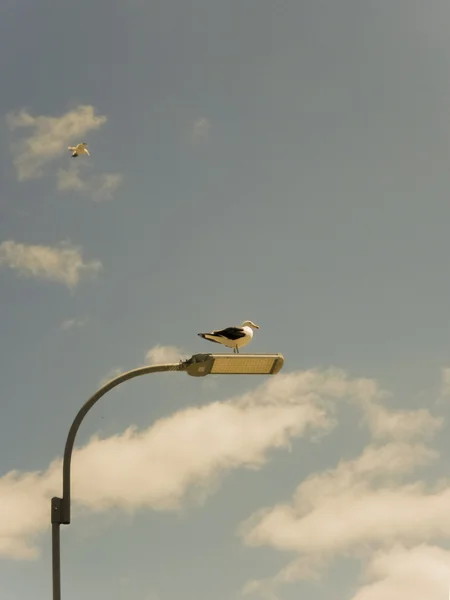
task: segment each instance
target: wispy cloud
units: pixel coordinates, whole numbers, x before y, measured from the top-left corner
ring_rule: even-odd
[[[86,183],[81,179],[80,174],[80,167],[73,167],[67,170],[59,169],[57,173],[57,189],[61,191],[80,191],[84,192],[86,189]]]
[[[99,387],[103,387],[105,385],[113,379],[122,373],[126,371],[127,370],[121,367],[114,367],[101,379],[99,383]]]
[[[198,142],[203,141],[207,139],[210,133],[211,125],[211,121],[205,117],[201,117],[194,122],[192,129],[192,138],[193,142]]]
[[[146,355],[146,359],[148,363],[153,364],[178,363],[180,360],[184,360],[187,356],[184,350],[178,347],[174,346],[170,346],[156,345],[149,350]]]
[[[106,173],[96,174],[89,176],[82,176],[82,169],[81,164],[77,164],[66,170],[60,168],[57,173],[57,188],[61,191],[78,191],[91,196],[97,201],[111,199],[114,193],[122,183],[123,179],[122,175],[118,173]]]
[[[88,321],[87,317],[83,318],[77,318],[67,319],[61,323],[60,328],[65,331],[68,330],[85,326]]]
[[[353,596],[352,600],[418,600],[438,598],[447,598],[450,580],[449,574],[450,556],[450,551],[434,546],[422,545],[407,549],[399,544],[386,551],[380,551],[374,554],[366,570],[366,578],[372,581],[365,585]]]
[[[371,432],[374,438],[378,440],[387,439],[408,440],[416,438],[432,438],[440,428],[442,424],[441,420],[431,415],[428,410],[424,409],[414,410],[398,410],[388,409],[383,405],[375,403],[371,403],[365,406],[367,413],[367,418]]]
[[[66,154],[68,145],[79,142],[85,134],[102,126],[107,120],[106,115],[96,115],[94,107],[89,105],[80,105],[59,117],[43,116],[34,116],[24,109],[7,115],[7,123],[11,131],[23,129],[32,131],[27,137],[23,138],[13,144],[12,149],[17,176],[19,181],[40,177],[43,173],[43,167],[57,157]]]
[[[28,245],[9,240],[0,244],[0,264],[16,271],[20,276],[46,280],[61,283],[71,289],[75,289],[82,277],[95,277],[103,266],[99,260],[84,261],[81,248],[72,245],[68,242],[64,242],[57,246]]]
[[[103,173],[88,180],[88,188],[92,193],[95,199],[100,200],[107,199],[111,199],[113,194],[122,183],[123,179],[122,175],[118,173]]]

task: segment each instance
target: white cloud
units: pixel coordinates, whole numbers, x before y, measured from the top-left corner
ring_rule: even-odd
[[[95,510],[106,510],[112,507],[119,507],[131,511],[141,508],[152,508],[156,510],[177,510],[190,500],[201,501],[216,489],[220,478],[231,469],[242,468],[259,469],[266,463],[270,449],[287,448],[293,437],[314,435],[319,430],[329,430],[333,422],[319,403],[333,395],[333,381],[325,378],[312,394],[305,391],[305,375],[301,374],[279,375],[265,383],[249,394],[224,402],[217,402],[201,407],[189,408],[157,422],[151,428],[141,431],[131,427],[122,434],[105,439],[94,438],[84,447],[75,451],[73,459],[73,500],[79,505]],[[57,459],[44,473],[9,473],[0,479],[0,495],[5,510],[0,512],[0,554],[17,558],[29,558],[37,552],[35,536],[47,526],[49,498],[60,490],[61,464]],[[339,388],[339,378],[334,382]]]
[[[22,129],[31,129],[30,135],[13,144],[12,148],[17,175],[19,181],[40,177],[43,173],[43,167],[57,157],[66,154],[68,146],[78,142],[90,131],[97,129],[106,122],[107,118],[103,115],[96,115],[94,107],[89,105],[81,105],[59,117],[39,116],[33,116],[24,109],[15,113],[7,114],[7,124],[11,130]]]
[[[378,552],[373,556],[367,569],[366,575],[373,581],[364,586],[353,596],[352,600],[417,600],[447,598],[450,580],[450,552],[434,546],[422,545],[408,549],[398,545],[386,551]]]
[[[210,120],[204,117],[200,117],[202,118],[197,119],[194,124],[192,130],[192,138],[194,142],[198,142],[206,139],[209,135],[211,124]]]
[[[0,496],[2,500],[2,510],[0,514],[0,556],[28,559],[37,557],[38,551],[36,546],[29,541],[46,526],[46,519],[49,509],[49,498],[51,498],[56,487],[56,481],[52,482],[40,473],[27,473],[23,474],[13,471],[0,478]],[[29,532],[24,535],[25,531]]]
[[[282,551],[295,551],[299,556],[273,578],[272,583],[288,582],[317,577],[320,570],[328,561],[337,556],[359,555],[371,548],[388,548],[399,542],[410,545],[427,540],[450,537],[450,517],[448,513],[448,504],[450,500],[450,482],[442,482],[434,488],[428,489],[423,482],[406,483],[402,481],[417,468],[428,465],[438,457],[437,452],[423,445],[403,442],[392,442],[383,446],[370,445],[358,458],[348,461],[341,461],[336,468],[321,474],[314,474],[299,485],[291,502],[257,512],[240,526],[240,534],[249,546],[267,545]],[[268,582],[255,582],[264,587]]]
[[[82,178],[81,174],[82,164],[77,164],[66,170],[59,169],[57,175],[57,188],[61,191],[78,191],[91,196],[96,200],[102,200],[111,199],[114,193],[121,184],[123,180],[123,176],[118,173],[102,173]]]
[[[296,490],[292,503],[277,505],[272,509],[256,515],[256,524],[253,517],[243,529],[247,543],[254,545],[269,544],[279,549],[313,553],[327,552],[334,553],[348,548],[360,542],[387,540],[401,530],[415,539],[418,530],[409,531],[411,515],[406,501],[419,502],[424,498],[422,486],[404,486],[380,485],[380,481],[387,480],[395,481],[401,476],[436,459],[437,454],[425,446],[393,442],[384,446],[368,446],[359,458],[348,461],[341,461],[335,469],[308,477]],[[402,508],[403,500],[405,511],[399,516],[396,511]]]
[[[86,262],[83,260],[81,248],[74,246],[66,241],[57,246],[26,245],[9,240],[0,244],[0,265],[6,266],[16,271],[20,276],[31,277],[61,283],[72,289],[76,287],[82,277],[91,277],[97,275],[102,266],[100,261],[94,260]]]
[[[397,439],[409,440],[415,438],[420,438],[431,437],[442,427],[442,420],[431,415],[428,410],[424,409],[414,410],[388,410],[384,405],[373,403],[369,403],[365,407],[367,418],[372,434],[375,439]]]
[[[107,199],[111,199],[113,194],[121,184],[123,180],[123,176],[118,173],[102,173],[89,180],[88,185],[88,189],[90,189],[95,199],[100,200]]]
[[[61,323],[60,328],[63,330],[69,330],[71,329],[83,327],[87,323],[88,319],[86,318],[73,318],[71,319],[67,319]]]
[[[146,355],[146,359],[148,363],[152,364],[156,364],[177,363],[181,360],[184,360],[186,357],[186,353],[182,349],[175,346],[170,346],[156,345],[149,350]]]

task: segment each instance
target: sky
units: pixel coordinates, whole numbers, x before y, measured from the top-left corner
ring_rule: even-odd
[[[435,600],[447,598],[450,584],[450,487],[448,430],[450,394],[450,195],[450,7],[442,0],[332,0],[238,1],[184,0],[109,2],[102,0],[55,3],[48,0],[7,0],[0,4],[0,252],[0,595],[11,600],[51,598],[50,498],[61,493],[61,458],[68,429],[79,408],[99,387],[119,373],[145,364],[175,362],[199,352],[221,351],[196,334],[252,320],[260,326],[246,352],[284,354],[285,366],[276,376],[209,376],[201,380],[175,372],[141,377],[113,390],[90,411],[78,434],[73,460],[72,523],[61,530],[62,598],[108,600]],[[72,159],[67,148],[85,140],[92,155]]]

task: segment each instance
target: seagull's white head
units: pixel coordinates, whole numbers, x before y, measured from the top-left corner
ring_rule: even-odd
[[[253,321],[247,320],[242,323],[242,326],[248,326],[252,328],[253,329],[259,329],[259,326],[252,322]]]

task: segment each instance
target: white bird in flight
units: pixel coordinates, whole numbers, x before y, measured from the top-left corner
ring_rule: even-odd
[[[233,349],[233,353],[239,353],[239,348],[248,344],[253,339],[253,329],[259,329],[259,326],[252,322],[253,321],[245,320],[240,327],[230,327],[220,330],[215,330],[209,333],[199,333],[198,335],[204,339],[209,340],[209,341],[222,344]]]
[[[84,142],[74,146],[68,147],[68,150],[72,151],[72,157],[76,157],[80,154],[86,154],[89,156],[91,155],[87,149],[87,144]]]

